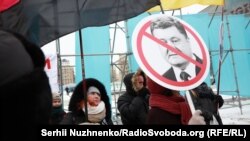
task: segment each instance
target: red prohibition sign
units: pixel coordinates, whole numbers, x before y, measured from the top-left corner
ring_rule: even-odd
[[[209,69],[206,67],[209,65],[208,62],[209,61],[208,58],[209,57],[205,49],[206,47],[200,39],[197,34],[191,28],[184,24],[183,25],[185,29],[194,39],[197,42],[198,46],[200,49],[202,57],[202,63],[200,63],[184,54],[173,47],[158,39],[152,35],[147,32],[146,30],[150,27],[151,21],[147,21],[139,30],[138,34],[136,38],[136,49],[138,53],[139,59],[140,57],[141,62],[147,70],[150,73],[156,78],[162,82],[169,85],[176,87],[188,87],[200,81],[208,71],[205,70]],[[174,81],[166,78],[154,70],[147,60],[143,52],[143,48],[145,47],[147,47],[142,45],[142,41],[145,37],[158,44],[177,54],[187,60],[191,63],[200,68],[200,72],[192,79],[187,81],[181,82]]]

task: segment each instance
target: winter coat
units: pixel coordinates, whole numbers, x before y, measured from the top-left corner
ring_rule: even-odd
[[[218,112],[218,108],[222,107],[224,101],[220,95],[215,95],[211,88],[207,86],[207,85],[204,81],[201,85],[194,89],[193,90],[194,93],[191,92],[191,97],[193,101],[195,109],[200,109],[202,112],[205,119],[207,125],[209,125],[211,120],[213,120],[213,116],[215,117],[219,125],[221,125],[223,124],[220,116]]]
[[[132,78],[134,74],[135,73],[130,73],[125,76],[123,81],[126,87],[126,92],[118,98],[118,109],[121,115],[121,118],[123,125],[136,124],[145,124],[146,122],[148,112],[149,108],[148,104],[149,92],[147,88],[143,88],[137,92],[133,89]],[[146,86],[146,79],[144,75],[144,86]]]
[[[86,87],[85,92],[92,86],[97,87],[100,92],[101,96],[101,100],[105,103],[106,112],[106,116],[104,120],[99,123],[102,125],[113,125],[113,123],[111,119],[111,105],[104,85],[99,81],[93,78],[89,78],[82,81],[76,86],[76,87],[71,97],[69,104],[69,111],[65,116],[61,123],[62,124],[72,125],[76,125],[80,124],[84,122],[89,122],[87,121],[86,120],[86,116],[82,109],[80,108],[79,110],[79,105],[82,100],[84,100],[83,88],[83,84]]]
[[[60,107],[54,107],[53,106],[50,120],[50,124],[55,125],[61,124],[60,123],[64,117],[66,113],[63,109],[61,105]]]
[[[149,78],[147,79],[148,85],[148,86],[151,96],[150,94],[149,104],[151,108],[148,115],[147,124],[153,124],[160,125],[173,124],[178,125],[182,124],[183,125],[187,125],[192,115],[188,105],[184,98],[180,95],[178,94],[174,94],[172,90],[163,87],[158,84]]]
[[[147,122],[147,124],[154,125],[168,125],[170,124],[175,125],[179,125],[183,124],[181,122],[181,115],[179,114],[173,114],[171,113],[156,107],[152,107],[149,111]]]

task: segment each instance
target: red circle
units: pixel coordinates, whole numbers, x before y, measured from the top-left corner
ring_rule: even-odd
[[[200,72],[192,79],[188,81],[183,82],[179,82],[168,79],[164,77],[158,73],[150,66],[145,57],[143,53],[142,44],[142,39],[144,35],[145,37],[146,29],[149,28],[151,21],[146,22],[139,31],[137,38],[137,43],[136,41],[138,54],[141,59],[142,62],[149,72],[161,81],[168,84],[176,86],[181,86],[183,87],[191,85],[197,82],[201,79],[205,72],[207,64],[207,58],[205,50],[201,40],[199,38],[190,28],[185,25],[183,25],[186,30],[187,31],[192,35],[198,44],[201,50],[202,58],[203,61],[202,64]]]

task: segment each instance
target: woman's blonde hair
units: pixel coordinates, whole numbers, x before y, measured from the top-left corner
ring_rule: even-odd
[[[136,84],[137,84],[138,80],[138,76],[142,76],[144,79],[143,86],[146,86],[146,77],[144,72],[139,68],[137,71],[138,72],[135,72],[131,80],[132,82],[133,88],[135,91],[139,91],[141,89],[139,88],[138,88]]]

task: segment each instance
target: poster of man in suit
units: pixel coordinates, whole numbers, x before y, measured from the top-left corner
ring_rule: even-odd
[[[186,90],[194,88],[203,82],[207,75],[209,70],[210,65],[209,54],[206,45],[200,35],[196,32],[194,28],[184,21],[176,17],[161,14],[157,15],[153,15],[146,18],[139,22],[133,33],[133,52],[138,63],[143,70],[148,73],[149,77],[156,81],[163,86],[167,87],[171,89],[180,90]]]

